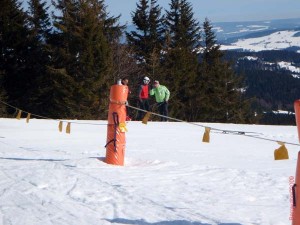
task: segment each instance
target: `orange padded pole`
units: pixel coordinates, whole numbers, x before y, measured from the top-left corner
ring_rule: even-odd
[[[300,225],[300,151],[298,154],[298,158],[296,170],[296,177],[295,182],[296,182],[293,187],[293,221],[292,225]]]
[[[300,143],[300,98],[298,101],[297,99],[294,103],[294,106],[296,121],[298,131],[298,135],[299,141]]]
[[[128,94],[128,87],[124,85],[116,85],[112,86],[110,90],[110,100],[108,118],[107,133],[106,156],[105,162],[109,164],[124,166],[125,147],[126,143],[125,136],[125,131],[122,129],[120,129],[120,124],[125,124],[126,118],[126,106],[125,104],[127,100]]]

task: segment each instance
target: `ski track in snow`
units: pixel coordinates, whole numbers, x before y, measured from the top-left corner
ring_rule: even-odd
[[[294,176],[298,146],[288,146],[291,160],[285,161],[273,161],[273,151],[279,147],[277,143],[264,141],[237,135],[211,133],[211,144],[202,143],[203,128],[181,123],[159,123],[151,122],[146,126],[137,121],[128,123],[127,143],[125,163],[124,167],[108,165],[102,161],[105,156],[106,126],[87,126],[72,124],[71,135],[59,133],[55,121],[39,120],[31,120],[28,125],[22,120],[0,119],[0,135],[4,137],[0,141],[0,224],[6,225],[13,224],[31,225],[36,224],[54,225],[77,224],[102,224],[179,225],[202,225],[225,224],[229,225],[252,224],[272,224],[277,225],[290,224],[289,217],[290,208],[289,197],[289,176]],[[224,129],[244,130],[263,133],[262,137],[282,140],[297,143],[296,127],[286,126],[267,126],[220,124],[209,124],[209,126]]]

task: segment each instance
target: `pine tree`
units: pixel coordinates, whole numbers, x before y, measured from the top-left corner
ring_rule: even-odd
[[[121,33],[121,27],[115,24],[118,18],[109,17],[105,10],[104,1],[91,0],[83,1],[59,0],[56,5],[57,9],[61,11],[63,15],[55,17],[55,26],[58,31],[54,35],[53,45],[56,46],[53,65],[51,69],[57,79],[61,78],[57,91],[57,95],[61,95],[61,105],[65,107],[66,114],[70,117],[81,118],[99,118],[98,111],[101,109],[106,110],[109,90],[109,83],[112,83],[113,79],[111,75],[112,61],[111,47],[110,45]],[[69,85],[68,90],[62,91],[59,87],[65,83]]]
[[[49,41],[51,34],[51,25],[50,18],[47,12],[49,8],[46,6],[46,2],[42,2],[41,0],[30,0],[29,3],[28,22],[29,32],[29,36],[28,38],[30,47],[28,51],[30,57],[28,58],[27,63],[27,67],[26,71],[28,79],[27,78],[28,87],[26,95],[24,95],[25,100],[28,102],[26,107],[27,111],[33,112],[38,114],[43,115],[47,112],[48,102],[45,101],[43,94],[44,88],[43,90],[44,81],[49,74],[47,68],[50,64],[50,57]],[[45,88],[48,88],[48,84],[45,84]]]
[[[167,13],[166,20],[167,31],[171,38],[171,42],[169,47],[174,48],[185,48],[192,52],[198,49],[200,46],[201,35],[200,30],[200,25],[194,17],[193,9],[191,4],[186,0],[171,0],[170,9]]]
[[[197,98],[198,118],[203,121],[210,122],[229,122],[240,123],[250,121],[251,117],[249,113],[250,106],[244,98],[242,90],[242,77],[235,74],[231,67],[231,64],[223,60],[223,54],[220,49],[220,45],[217,42],[215,34],[212,30],[213,28],[209,20],[206,18],[203,24],[203,31],[204,29],[203,38],[204,42],[203,46],[202,63],[200,67],[196,83],[200,92]]]
[[[29,0],[29,25],[31,33],[32,39],[36,40],[36,45],[40,44],[41,45],[46,44],[49,38],[52,29],[51,26],[50,18],[48,13],[49,7],[47,6],[45,1],[37,0]]]
[[[110,16],[108,12],[107,11],[107,6],[103,3],[106,1],[102,0],[98,0],[97,3],[100,7],[101,9],[101,13],[99,19],[104,23],[104,27],[103,31],[105,36],[106,36],[107,41],[112,45],[119,43],[122,36],[126,27],[125,25],[121,25],[119,21],[121,16],[122,15],[116,16]]]
[[[170,111],[173,116],[188,120],[193,120],[192,112],[194,105],[194,98],[196,90],[194,89],[197,72],[198,59],[197,56],[197,51],[200,45],[200,30],[199,23],[194,18],[191,4],[185,0],[172,0],[170,6],[170,11],[167,11],[166,24],[167,33],[164,60],[164,77],[160,79],[168,86],[171,92],[170,107]]]
[[[203,23],[204,36],[204,44],[203,55],[202,57],[204,62],[208,64],[217,64],[222,57],[224,56],[221,50],[220,51],[220,46],[217,42],[215,33],[213,31],[213,27],[207,17]]]
[[[129,33],[126,33],[129,46],[134,49],[135,53],[135,58],[144,66],[147,73],[154,75],[156,70],[158,70],[158,65],[157,58],[160,58],[161,50],[163,46],[164,38],[163,16],[161,16],[161,9],[157,3],[157,0],[140,0],[136,10],[132,15],[132,19],[133,23],[136,27],[137,31],[133,31]]]
[[[5,89],[7,96],[7,100],[10,104],[15,105],[21,108],[25,105],[22,100],[22,96],[26,93],[26,82],[27,78],[25,74],[26,65],[28,57],[28,45],[27,38],[29,33],[26,25],[27,21],[26,14],[21,10],[20,3],[17,2],[17,0],[2,0],[0,3],[0,68],[3,78],[1,84],[1,88]]]

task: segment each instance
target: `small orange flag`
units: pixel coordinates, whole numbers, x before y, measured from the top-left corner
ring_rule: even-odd
[[[31,113],[29,113],[27,114],[26,123],[30,123],[29,122],[31,116]]]
[[[71,130],[71,123],[69,121],[66,128],[66,133],[69,134],[70,134]]]
[[[142,121],[143,124],[147,124],[148,121],[150,117],[151,113],[149,112],[147,112],[144,117]]]
[[[280,147],[274,151],[274,156],[275,160],[280,160],[289,159],[288,151],[287,148],[286,148],[284,143],[280,142],[277,143],[282,146]]]
[[[202,141],[203,142],[209,143],[210,141],[210,132],[211,128],[207,127],[205,127],[205,130]]]
[[[63,126],[63,122],[61,120],[59,123],[58,129],[59,127],[59,132],[62,132]]]
[[[20,120],[21,119],[22,111],[23,110],[19,110],[17,115],[16,119]]]

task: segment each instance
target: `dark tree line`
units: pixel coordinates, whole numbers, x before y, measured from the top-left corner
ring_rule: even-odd
[[[224,57],[228,61],[232,60],[236,61],[240,58],[247,56],[251,56],[256,57],[262,60],[270,62],[275,62],[284,61],[289,62],[300,63],[300,54],[294,51],[280,50],[271,50],[269,51],[250,52],[244,51],[227,51]]]
[[[297,62],[300,58],[300,54],[298,53],[287,51],[267,51],[263,52],[227,52],[225,57],[229,60],[232,60],[236,71],[241,74],[245,74],[246,96],[256,97],[256,111],[258,107],[265,111],[280,110],[293,111],[293,102],[300,97],[300,80],[297,76],[296,71],[294,77],[292,71],[280,67],[277,63],[282,61],[287,62],[292,62],[293,66],[299,67]],[[251,56],[255,57],[253,60],[246,57]]]
[[[46,3],[40,0],[30,0],[28,9],[25,13],[17,0],[5,0],[0,3],[1,10],[0,15],[0,32],[1,58],[0,62],[1,80],[1,99],[5,99],[11,104],[31,112],[51,117],[86,118],[99,118],[99,110],[105,110],[107,103],[107,96],[109,85],[113,81],[112,77],[114,65],[113,50],[116,43],[118,44],[124,28],[118,23],[119,18],[108,15],[104,1],[94,0],[58,0],[53,2],[56,9],[57,14],[50,17]]]
[[[137,31],[126,33],[127,43],[122,43],[121,38],[124,33],[125,26],[119,24],[119,18],[109,15],[104,0],[57,0],[53,2],[57,12],[50,17],[46,3],[41,0],[30,0],[28,11],[24,11],[17,0],[3,0],[0,4],[0,45],[1,49],[0,62],[0,81],[1,87],[0,96],[2,100],[31,112],[50,117],[61,118],[93,119],[100,118],[105,119],[108,100],[109,88],[118,78],[129,77],[132,93],[135,97],[135,89],[143,75],[149,76],[152,80],[157,79],[171,90],[170,109],[170,116],[176,117],[190,121],[229,122],[242,123],[253,122],[254,117],[249,107],[250,103],[245,97],[243,90],[244,84],[241,76],[235,73],[230,63],[226,61],[214,34],[212,25],[207,18],[202,25],[195,19],[191,4],[186,0],[170,0],[169,8],[165,11],[158,5],[157,0],[139,0],[136,5],[136,9],[132,12],[132,21]],[[4,115],[13,113],[1,104],[0,113]]]
[[[254,62],[246,60],[242,60],[244,61],[239,61],[239,66],[238,64],[237,70],[239,70],[245,74],[247,74],[245,79],[247,87],[246,96],[255,96],[259,106],[264,110],[268,111],[275,110],[282,110],[293,111],[293,104],[295,100],[299,99],[300,95],[300,79],[293,77],[289,71],[279,68],[275,67],[267,68],[259,63],[255,61]]]
[[[300,98],[300,80],[296,72],[293,72],[287,69],[281,68],[277,63],[282,61],[287,62],[292,62],[292,66],[299,67],[300,54],[295,52],[286,51],[277,51],[252,52],[235,52],[231,51],[226,53],[226,59],[232,61],[236,72],[245,75],[245,95],[249,98],[253,98],[252,105],[252,110],[259,114],[260,119],[259,122],[266,124],[291,124],[295,125],[295,116],[293,115],[294,107],[293,105],[294,101]],[[291,112],[290,114],[273,114],[277,110],[281,110]],[[254,57],[256,58],[249,58],[249,56]]]
[[[253,113],[251,112],[249,100],[246,100],[242,90],[244,83],[240,76],[235,73],[231,67],[230,63],[224,60],[224,56],[217,41],[210,21],[206,18],[202,25],[195,19],[191,4],[186,0],[171,0],[169,6],[164,15],[156,0],[140,0],[137,4],[137,8],[132,14],[133,22],[137,30],[127,33],[128,45],[135,50],[135,57],[143,69],[144,74],[159,80],[169,88],[171,92],[170,107],[171,115],[180,118],[191,121],[228,122],[245,123],[254,121]],[[154,20],[152,15],[157,15]]]

